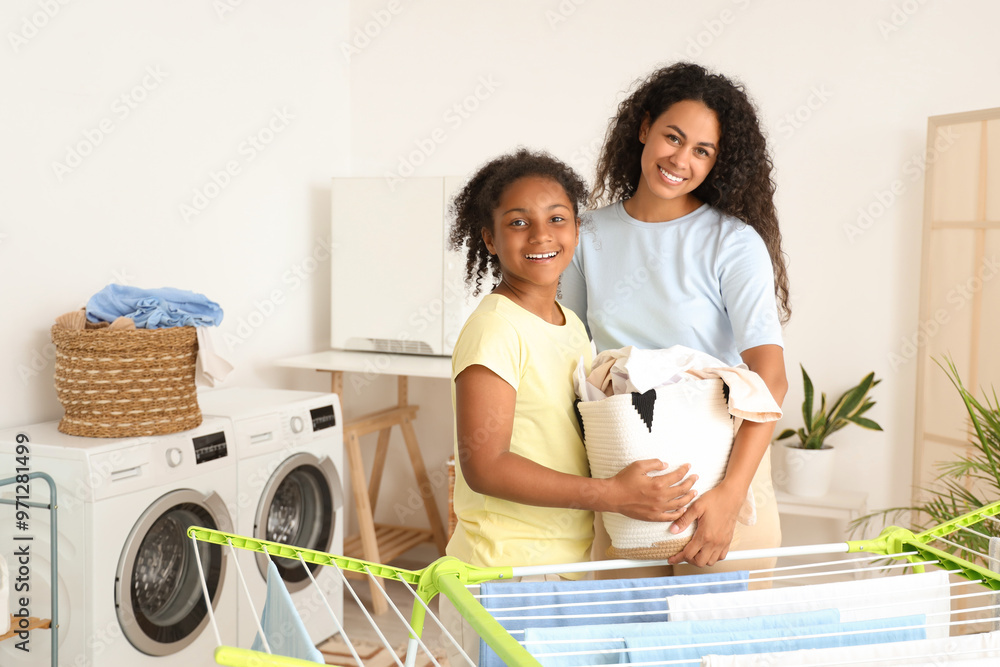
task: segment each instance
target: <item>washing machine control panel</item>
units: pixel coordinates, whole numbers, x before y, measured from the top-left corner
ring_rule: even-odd
[[[312,423],[313,431],[315,432],[336,426],[336,418],[334,408],[332,404],[311,409],[309,410]]]
[[[194,438],[193,440],[196,465],[227,456],[228,453],[227,448],[226,435],[224,431],[221,431]]]

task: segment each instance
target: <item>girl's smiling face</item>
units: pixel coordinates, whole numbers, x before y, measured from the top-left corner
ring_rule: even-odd
[[[645,145],[641,157],[641,175],[635,196],[646,205],[656,206],[656,200],[672,201],[670,208],[680,205],[689,210],[696,208],[692,193],[705,179],[715,164],[718,152],[720,129],[716,114],[701,101],[685,100],[673,104],[656,119],[643,121],[638,139]]]
[[[557,289],[559,277],[571,261],[578,238],[579,221],[575,215],[573,205],[562,186],[551,178],[539,176],[528,176],[515,181],[504,190],[498,205],[494,210],[492,230],[483,228],[482,236],[490,253],[498,257],[504,282],[520,291],[533,291],[538,288]]]

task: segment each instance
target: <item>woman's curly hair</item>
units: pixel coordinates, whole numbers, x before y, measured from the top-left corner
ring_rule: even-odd
[[[545,152],[535,152],[522,148],[491,160],[478,169],[452,201],[450,211],[454,221],[449,237],[451,249],[466,252],[466,283],[473,288],[473,297],[481,293],[484,276],[491,275],[494,286],[499,283],[501,272],[499,260],[490,253],[482,237],[482,229],[493,230],[493,215],[505,190],[520,178],[537,176],[551,179],[561,186],[572,203],[574,215],[577,219],[587,197],[587,186],[578,174],[567,165]]]
[[[716,163],[704,181],[692,192],[699,200],[741,220],[756,230],[765,242],[773,266],[776,295],[781,323],[787,322],[790,316],[788,279],[777,216],[773,200],[775,188],[771,175],[773,166],[758,120],[756,109],[740,84],[695,64],[682,62],[657,70],[639,84],[633,93],[619,105],[617,116],[611,119],[597,166],[595,183],[589,199],[590,206],[595,207],[634,196],[641,177],[641,157],[644,146],[639,140],[640,128],[645,119],[651,124],[673,104],[686,100],[700,101],[715,113],[720,127],[720,139]]]

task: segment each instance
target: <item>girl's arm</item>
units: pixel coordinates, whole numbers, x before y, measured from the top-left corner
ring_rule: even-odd
[[[478,493],[529,505],[614,512],[645,521],[669,521],[677,518],[685,505],[694,498],[695,492],[691,490],[695,476],[674,487],[687,472],[688,466],[658,477],[650,477],[645,473],[665,469],[668,465],[656,459],[634,462],[612,478],[601,480],[558,472],[510,451],[516,396],[516,389],[483,365],[470,365],[456,377],[456,412],[459,461],[464,478],[471,489]]]
[[[737,515],[760,463],[772,438],[775,422],[758,423],[744,420],[735,438],[725,477],[722,482],[693,503],[673,525],[670,530],[675,533],[682,531],[697,519],[698,525],[692,539],[683,550],[669,559],[672,564],[684,561],[700,567],[708,567],[727,556],[733,536]],[[781,405],[787,391],[787,383],[782,348],[777,345],[763,345],[745,350],[741,356],[750,369],[761,376],[777,403]]]

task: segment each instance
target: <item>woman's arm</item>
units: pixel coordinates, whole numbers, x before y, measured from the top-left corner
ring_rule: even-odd
[[[687,465],[665,475],[650,478],[646,473],[665,469],[667,464],[655,459],[634,462],[612,478],[600,480],[555,471],[510,451],[516,396],[516,389],[482,365],[470,365],[456,377],[456,409],[459,461],[463,475],[470,488],[478,493],[529,505],[616,512],[633,518],[649,521],[669,521],[677,518],[685,505],[696,495],[691,489],[696,476],[677,484],[688,471]]]
[[[753,478],[771,440],[775,426],[774,422],[757,423],[744,420],[735,438],[725,476],[722,482],[693,503],[673,525],[670,530],[675,533],[681,532],[697,519],[699,523],[691,540],[682,551],[669,559],[672,564],[685,561],[700,567],[710,566],[727,556],[735,528],[736,518]],[[741,356],[751,371],[761,376],[777,403],[781,405],[787,391],[787,383],[782,348],[777,345],[763,345],[745,350]]]

